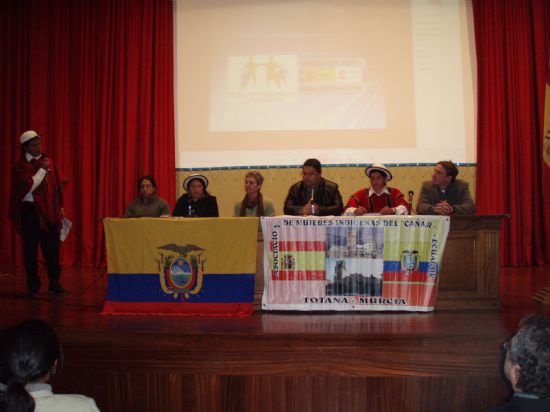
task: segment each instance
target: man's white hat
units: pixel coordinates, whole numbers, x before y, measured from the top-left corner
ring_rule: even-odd
[[[386,177],[386,181],[390,181],[392,179],[392,175],[388,168],[383,164],[377,163],[379,164],[374,164],[366,168],[365,173],[369,177],[371,173],[375,171],[380,173],[384,175]]]
[[[20,135],[20,144],[23,145],[34,139],[39,138],[41,138],[41,136],[36,133],[36,132],[32,130],[27,130],[29,131],[26,131]]]
[[[186,191],[188,190],[188,186],[191,181],[197,179],[202,181],[205,189],[208,187],[208,180],[204,175],[198,174],[191,174],[190,176],[186,177],[186,178],[183,183],[183,186]]]

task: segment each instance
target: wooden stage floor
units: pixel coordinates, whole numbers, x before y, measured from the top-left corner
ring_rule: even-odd
[[[82,393],[94,398],[102,411],[398,411],[476,411],[502,402],[511,394],[501,371],[501,343],[513,333],[522,315],[535,312],[550,315],[550,308],[533,302],[531,296],[543,287],[550,287],[550,266],[535,268],[502,268],[500,279],[502,309],[489,311],[448,311],[429,313],[319,313],[257,312],[248,318],[202,317],[100,316],[106,289],[105,272],[82,269],[65,269],[61,280],[72,295],[62,299],[49,298],[47,294],[31,300],[25,297],[25,280],[21,269],[0,268],[0,329],[30,318],[44,318],[55,327],[62,339],[65,358],[63,371],[53,382],[55,391]]]

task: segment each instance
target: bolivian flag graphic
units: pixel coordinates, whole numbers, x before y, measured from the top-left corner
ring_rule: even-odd
[[[243,316],[251,314],[253,309],[256,260],[258,218],[141,218],[133,219],[109,218],[104,220],[107,249],[108,277],[107,297],[102,314],[190,315]]]

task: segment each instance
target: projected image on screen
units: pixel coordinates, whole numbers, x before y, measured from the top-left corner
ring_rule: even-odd
[[[296,165],[313,156],[328,164],[433,162],[447,157],[460,162],[475,160],[475,144],[466,145],[466,138],[472,139],[475,134],[471,56],[473,42],[468,40],[464,0],[288,0],[175,0],[176,56],[175,72],[177,151],[178,167],[199,167],[253,165]]]
[[[225,88],[221,85],[212,85],[210,131],[224,132],[232,131],[291,130],[366,129],[384,128],[386,124],[382,81],[376,80],[374,74],[369,75],[365,57],[336,57],[317,55],[297,55],[257,55],[228,57],[227,62],[227,75]],[[226,94],[217,92],[226,89]]]

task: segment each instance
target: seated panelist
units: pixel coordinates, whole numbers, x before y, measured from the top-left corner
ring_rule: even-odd
[[[375,164],[366,168],[365,173],[370,178],[370,188],[365,188],[358,191],[351,196],[347,203],[344,215],[350,216],[358,216],[366,214],[377,213],[384,215],[408,215],[410,207],[403,194],[396,188],[389,188],[386,183],[392,179],[392,175],[388,168],[382,164]]]
[[[342,199],[337,184],[323,178],[320,161],[316,159],[308,159],[303,163],[302,176],[302,181],[293,184],[290,188],[284,204],[284,213],[288,215],[313,215],[326,216],[331,215],[338,216],[342,214],[343,208]]]
[[[138,197],[130,202],[125,212],[124,217],[163,217],[170,216],[170,208],[167,201],[157,196],[157,185],[154,178],[151,176],[144,176],[139,178],[138,183]]]
[[[261,189],[264,179],[261,173],[255,171],[251,171],[246,174],[244,182],[245,195],[243,199],[235,204],[234,211],[234,216],[236,217],[275,216],[273,201],[261,193]]]
[[[421,193],[418,202],[416,212],[420,215],[458,215],[475,214],[475,206],[470,192],[468,183],[463,180],[457,179],[458,170],[455,164],[450,161],[440,161],[434,168],[431,181],[427,181],[422,184]]]
[[[173,212],[173,216],[188,217],[218,217],[219,215],[216,197],[211,195],[207,192],[208,180],[205,176],[198,174],[193,174],[184,179],[183,186],[186,192],[177,201]]]

